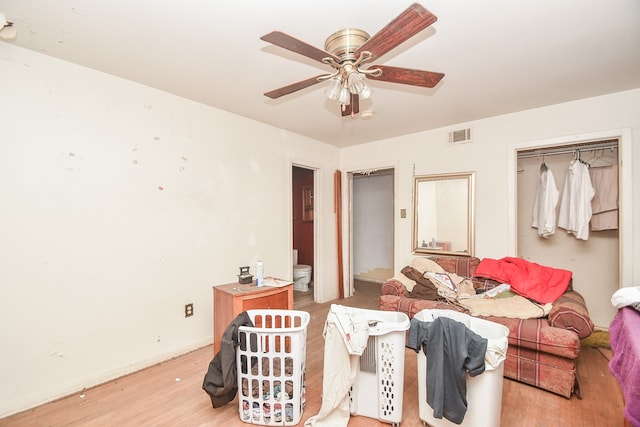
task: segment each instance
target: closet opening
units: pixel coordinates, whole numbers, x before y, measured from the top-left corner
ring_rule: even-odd
[[[609,303],[611,296],[620,286],[621,263],[620,224],[620,171],[619,138],[609,138],[575,143],[544,146],[516,151],[516,256],[540,264],[573,271],[572,287],[584,296],[592,319],[598,328],[607,328],[615,314],[615,309]]]

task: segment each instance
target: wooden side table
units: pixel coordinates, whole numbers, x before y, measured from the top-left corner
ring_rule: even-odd
[[[293,309],[293,283],[282,287],[274,287],[264,286],[258,287],[253,284],[230,283],[228,284],[213,286],[214,351],[214,355],[219,351],[222,336],[224,331],[231,321],[235,319],[241,312],[251,309]]]

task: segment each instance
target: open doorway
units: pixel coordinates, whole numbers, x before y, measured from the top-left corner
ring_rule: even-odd
[[[292,166],[292,234],[293,238],[292,257],[294,289],[294,297],[295,305],[299,306],[305,302],[314,302],[314,283],[315,267],[314,263],[315,257],[314,249],[315,245],[314,225],[315,217],[314,188],[314,170],[298,166]]]
[[[350,196],[350,212],[351,248],[350,275],[349,279],[351,292],[363,286],[372,285],[378,286],[394,274],[394,168],[362,172],[349,172]]]

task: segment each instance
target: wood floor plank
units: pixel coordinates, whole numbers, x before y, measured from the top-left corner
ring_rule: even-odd
[[[0,420],[0,427],[80,426],[84,427],[125,426],[181,427],[202,426],[247,426],[239,417],[237,398],[223,408],[212,409],[209,396],[200,388],[213,352],[211,345],[182,356],[53,402]],[[578,371],[583,393],[582,401],[574,395],[569,399],[507,379],[503,382],[502,413],[501,422],[503,427],[601,427],[623,425],[623,398],[618,384],[608,371],[607,365],[612,353],[607,350],[586,348],[581,351],[578,361]],[[308,332],[306,366],[306,405],[299,427],[311,416],[317,414],[321,406],[324,345],[322,333],[330,303],[318,304],[305,301],[303,309],[312,314]],[[418,415],[418,383],[415,351],[405,348],[405,365],[402,427],[423,427]],[[364,282],[356,286],[356,296],[335,303],[371,309],[378,308],[379,285]],[[360,416],[352,416],[348,427],[389,426],[377,420]]]

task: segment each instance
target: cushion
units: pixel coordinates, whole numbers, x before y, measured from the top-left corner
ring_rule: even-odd
[[[407,297],[409,293],[405,284],[396,278],[386,280],[382,285],[381,290],[381,296],[390,295],[402,297]],[[415,281],[411,281],[411,282],[415,285]],[[410,280],[405,278],[408,282]],[[405,277],[400,274],[399,276]]]
[[[393,295],[381,295],[379,298],[379,309],[383,311],[397,311],[406,313],[411,319],[419,312],[426,309],[448,309],[463,312],[465,312],[464,307],[452,304],[445,300],[429,300],[409,298]]]
[[[594,325],[589,316],[587,308],[583,298],[580,294],[574,291],[568,291],[558,298],[554,304],[549,314],[548,318],[550,325],[556,327],[573,331],[582,339],[587,337],[594,331]]]
[[[538,353],[547,353],[566,358],[573,359],[577,358],[581,348],[579,337],[573,331],[552,327],[549,323],[548,318],[528,319],[519,319],[491,316],[482,317],[482,318],[506,326],[509,330],[509,348],[514,347],[521,347],[530,349]]]

